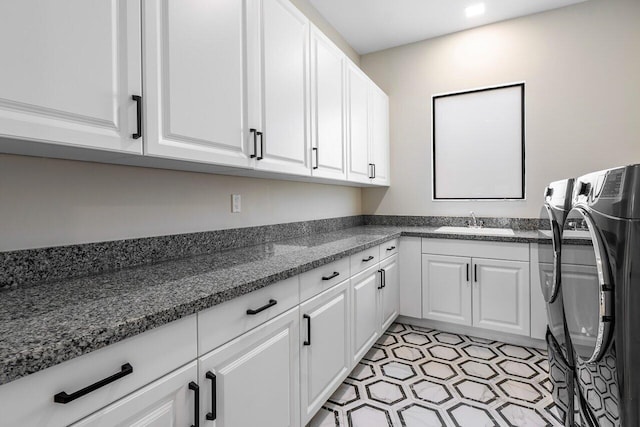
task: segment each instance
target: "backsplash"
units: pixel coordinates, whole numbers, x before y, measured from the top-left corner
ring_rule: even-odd
[[[421,216],[378,215],[364,215],[364,225],[397,226],[420,226],[427,227],[431,226],[435,227],[446,226],[467,226],[470,217]],[[483,217],[477,217],[477,221],[484,221],[484,227],[495,228],[510,228],[514,230],[529,231],[537,230],[539,228],[540,220],[536,218],[505,218]]]
[[[120,269],[210,253],[279,240],[363,225],[363,216],[353,216],[240,228],[217,230],[213,231],[103,242],[4,252],[0,252],[0,289],[24,286],[76,277],[82,277]]]

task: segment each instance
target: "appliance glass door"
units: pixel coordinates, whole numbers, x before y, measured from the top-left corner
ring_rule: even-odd
[[[571,342],[577,356],[585,363],[591,363],[600,360],[610,342],[613,317],[612,285],[610,277],[608,259],[599,233],[585,209],[577,207],[571,210],[565,222],[562,235],[561,284],[566,322]]]

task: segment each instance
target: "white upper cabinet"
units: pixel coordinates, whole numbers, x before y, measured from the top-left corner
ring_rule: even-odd
[[[141,96],[141,61],[140,2],[124,0],[69,0],[62,2],[51,2],[39,0],[3,0],[0,4],[0,51],[2,55],[2,67],[0,83],[0,137],[36,141],[119,152],[142,154],[142,138],[132,138],[137,131],[137,106],[131,95]]]
[[[372,83],[370,96],[371,108],[371,148],[370,161],[373,165],[372,183],[380,185],[390,185],[389,166],[390,161],[389,130],[389,100],[387,95]]]
[[[372,170],[369,160],[369,81],[362,71],[358,69],[354,64],[348,63],[347,70],[348,90],[347,103],[349,136],[348,165],[348,169],[347,176],[349,181],[365,183],[369,183],[372,176]]]
[[[344,54],[316,28],[312,26],[311,31],[311,93],[312,133],[311,137],[312,143],[312,175],[322,177],[346,180],[345,107],[345,87]]]
[[[255,169],[301,175],[310,175],[309,128],[309,20],[287,0],[248,0],[247,37],[248,93],[249,104],[248,109],[249,127],[258,133],[256,148],[257,153]],[[250,135],[249,140],[252,146],[254,135]]]
[[[192,0],[175,2],[164,0],[144,0],[144,77],[146,124],[147,135],[144,154],[160,157],[243,167],[249,167],[252,162],[248,152],[246,120],[244,105],[245,101],[244,42],[244,0]]]

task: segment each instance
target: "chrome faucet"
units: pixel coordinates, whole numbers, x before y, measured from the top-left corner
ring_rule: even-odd
[[[483,222],[484,221],[478,221],[474,212],[472,211],[471,210],[470,215],[472,219],[468,221],[468,226],[474,228],[480,228],[484,225]]]

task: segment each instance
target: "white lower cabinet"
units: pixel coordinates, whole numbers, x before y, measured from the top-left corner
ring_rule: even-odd
[[[439,250],[440,254],[422,253],[422,318],[514,334],[530,336],[530,298],[529,249],[527,244],[516,244],[468,241],[446,241],[441,246],[429,239],[429,243],[423,240],[423,252]],[[510,259],[497,259],[499,257]]]
[[[299,425],[299,311],[296,307],[203,356],[198,359],[200,392],[200,426],[228,427],[246,426],[281,427]]]
[[[377,264],[351,278],[351,282],[353,301],[352,305],[353,345],[352,359],[354,364],[358,362],[366,353],[373,344],[379,335],[378,298],[378,289],[380,281],[380,274],[378,270]]]
[[[473,325],[477,327],[522,335],[530,335],[530,328],[529,263],[524,262],[473,258],[474,273],[473,290]]]
[[[187,365],[165,376],[160,379],[82,420],[72,425],[74,427],[110,427],[114,426],[149,427],[159,426],[168,427],[183,427],[196,424],[196,396],[199,386],[194,382],[197,378],[197,363],[193,361]]]
[[[422,272],[423,288],[422,292],[423,304],[422,312],[424,318],[465,325],[472,325],[471,308],[472,295],[469,275],[472,259],[464,257],[422,254]]]
[[[347,375],[351,368],[350,345],[351,334],[350,325],[350,305],[351,307],[349,281],[346,280],[300,305],[301,327],[301,350],[300,357],[301,375],[300,379],[302,418],[302,425],[307,423],[341,383]]]
[[[380,291],[380,311],[382,316],[381,325],[381,334],[385,331],[397,317],[399,313],[400,300],[399,283],[399,268],[398,255],[395,254],[380,262],[380,270],[382,270],[382,288]]]

